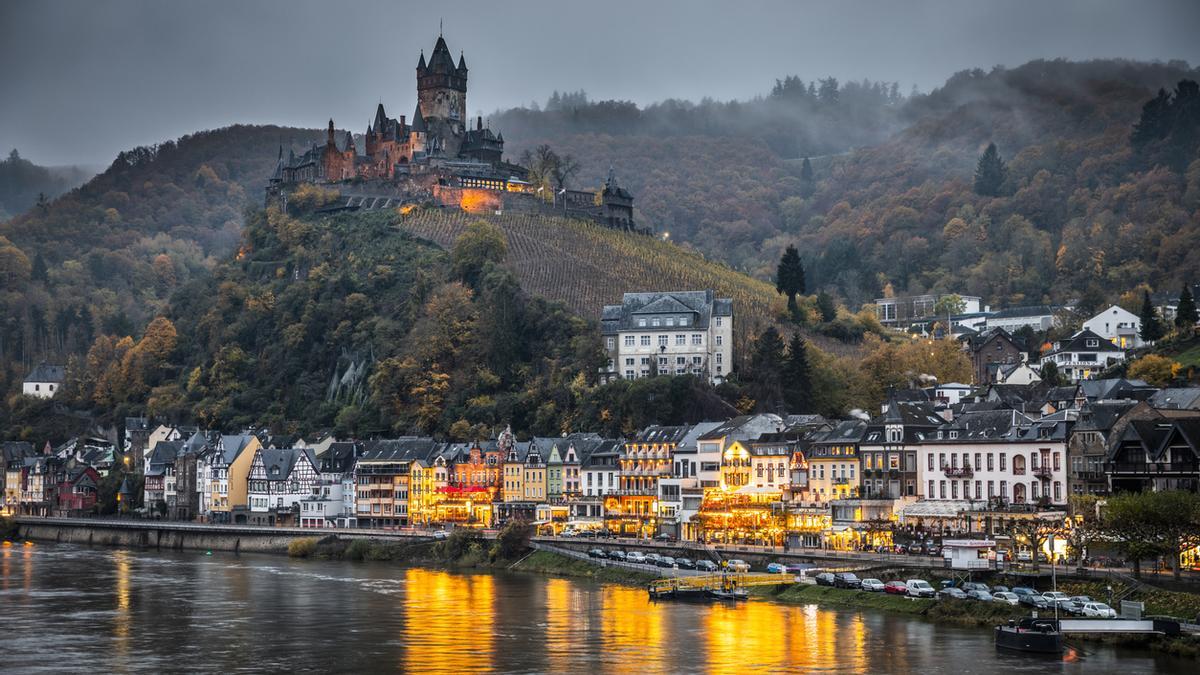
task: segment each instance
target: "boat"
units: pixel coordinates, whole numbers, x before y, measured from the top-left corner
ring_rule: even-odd
[[[1008,624],[996,626],[994,630],[995,644],[996,648],[1034,653],[1057,654],[1063,652],[1063,643],[1057,620],[1052,619],[1024,618],[1019,621],[1010,620]]]
[[[710,598],[718,600],[733,600],[731,601],[746,600],[749,598],[749,593],[745,588],[738,589],[709,589],[707,593]]]

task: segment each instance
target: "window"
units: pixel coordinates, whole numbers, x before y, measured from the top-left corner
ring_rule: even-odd
[[[981,453],[975,453],[974,458],[974,462],[973,466],[976,470],[980,468],[981,464]]]
[[[625,371],[625,375],[626,379],[632,379],[636,376],[634,370],[628,369]]]
[[[667,357],[659,357],[658,362],[658,366],[663,367],[667,366]]]
[[[934,498],[934,481],[929,479],[928,484],[928,498]]]
[[[1057,472],[1061,469],[1061,460],[1059,452],[1053,452],[1053,470]]]
[[[692,364],[698,366],[702,364],[702,358],[698,356],[694,356],[696,357],[692,357]]]
[[[994,481],[989,480],[987,483],[987,496],[990,500],[994,496],[995,492],[994,491]]]
[[[641,317],[638,321],[637,325],[640,327],[646,327],[646,319],[642,318]]]
[[[999,481],[1000,487],[1000,499],[1007,499],[1007,482],[1003,480]]]
[[[946,481],[942,479],[939,483],[939,490],[940,498],[945,499],[946,497]]]
[[[976,480],[975,483],[975,499],[982,499],[982,481]]]
[[[666,323],[665,326],[674,326],[675,321],[673,317],[669,317],[665,319]]]
[[[640,365],[647,366],[648,366],[650,362],[650,358],[648,357],[641,357],[640,361]]]
[[[664,335],[659,335],[657,341],[659,347],[664,347],[668,345],[668,337],[670,336]]]
[[[644,336],[640,336],[640,346],[647,347],[651,346],[650,336],[646,335],[642,335]]]
[[[606,340],[606,345],[608,350],[613,350],[615,347],[615,338],[609,336]]]
[[[953,500],[958,498],[958,481],[951,481],[951,492]]]
[[[1006,471],[1006,456],[1002,451],[999,455],[999,471]]]
[[[716,317],[715,319],[715,323],[716,327],[721,327],[722,325],[722,317]]]
[[[723,338],[721,335],[717,335],[715,339],[716,339],[716,343],[715,341],[716,346],[722,346],[723,342]]]
[[[931,452],[928,456],[928,465],[927,469],[930,471],[934,471],[934,457]]]
[[[699,333],[694,333],[696,334],[692,334],[691,343],[692,345],[699,346],[703,344],[703,334]]]
[[[716,354],[716,359],[715,359],[717,364],[722,364],[723,361],[721,352]]]
[[[994,471],[994,457],[992,453],[987,453],[987,471]]]
[[[626,358],[625,361],[625,365],[627,366],[631,366],[635,365],[635,359],[631,357],[632,358]]]
[[[657,327],[661,325],[660,319],[656,317],[657,318],[654,318],[652,322],[652,326]]]
[[[1053,484],[1053,498],[1056,502],[1061,500],[1061,482],[1055,481]]]
[[[630,347],[634,346],[635,342],[635,336],[631,335],[626,335],[623,339],[623,343],[625,347]]]
[[[675,346],[686,346],[687,342],[687,336],[684,334],[677,334],[675,337]]]
[[[679,320],[679,325],[682,326],[686,326],[690,323],[688,317],[680,317]]]
[[[687,357],[679,356],[680,357],[676,357],[676,365],[686,365],[687,359]]]

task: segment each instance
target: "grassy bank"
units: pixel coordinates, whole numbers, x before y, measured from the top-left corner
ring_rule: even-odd
[[[584,578],[602,582],[643,586],[660,577],[655,574],[614,567],[602,567],[587,561],[573,558],[546,551],[535,551],[516,564],[512,569],[550,575]]]

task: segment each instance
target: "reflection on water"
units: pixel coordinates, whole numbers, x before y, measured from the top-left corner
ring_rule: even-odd
[[[4,636],[0,668],[23,672],[102,671],[134,672],[251,670],[481,672],[916,672],[927,673],[1194,672],[1194,663],[1089,645],[1060,660],[996,654],[988,631],[948,628],[898,616],[782,606],[756,600],[736,605],[649,601],[640,589],[508,573],[462,573],[394,566],[294,560],[280,557],[115,550],[45,545],[0,551],[0,635]]]

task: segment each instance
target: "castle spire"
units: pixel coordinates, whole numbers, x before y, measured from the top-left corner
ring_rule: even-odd
[[[331,117],[328,123],[327,138],[327,143],[331,145],[335,144],[335,135],[334,122]]]
[[[420,59],[417,68],[418,72],[424,71],[427,67],[426,61],[423,53],[423,49],[421,50]]]

